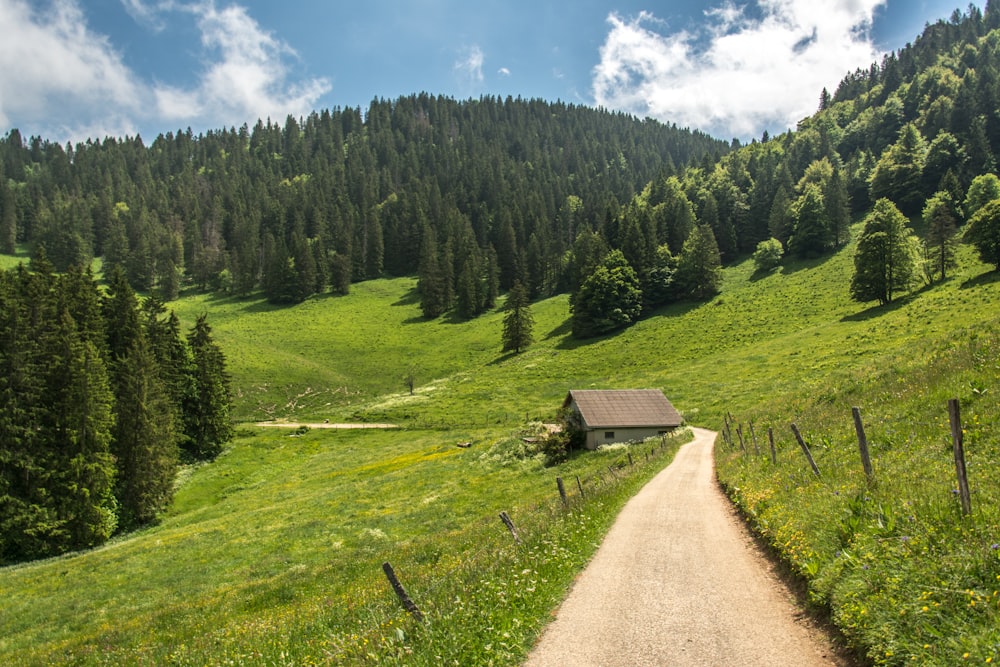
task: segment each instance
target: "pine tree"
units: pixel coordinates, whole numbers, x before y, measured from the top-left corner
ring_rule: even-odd
[[[685,243],[679,259],[675,279],[682,295],[696,299],[705,299],[717,294],[721,286],[722,274],[720,253],[711,228],[704,224],[699,224]]]
[[[175,413],[170,397],[160,378],[160,369],[145,332],[141,331],[118,360],[118,373],[115,379],[116,415],[112,450],[117,464],[117,476],[115,492],[119,508],[119,527],[128,530],[152,522],[168,506],[173,494],[173,484],[178,462]]]
[[[189,451],[194,458],[204,460],[213,458],[221,452],[223,445],[233,438],[233,429],[230,417],[231,397],[230,380],[222,351],[212,338],[211,329],[205,315],[200,315],[188,336],[193,368],[193,400],[186,405],[184,411],[185,429],[190,439]]]
[[[502,351],[518,354],[533,342],[533,327],[534,323],[530,308],[530,302],[527,289],[517,280],[509,292],[505,308],[506,314],[503,322],[502,345]]]
[[[16,215],[14,197],[0,168],[0,253],[9,254],[14,254],[16,249],[17,232]]]

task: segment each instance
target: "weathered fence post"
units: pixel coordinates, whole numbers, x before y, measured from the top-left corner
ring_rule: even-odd
[[[971,500],[967,474],[964,450],[964,436],[962,430],[960,416],[960,408],[958,399],[951,399],[948,403],[955,464],[958,478],[959,492],[963,515],[969,515],[971,511]]]
[[[768,430],[768,434],[772,464],[777,466],[777,461],[776,450],[774,441],[773,428],[769,426]]]
[[[742,424],[737,425],[737,434],[739,439],[741,451],[744,453],[747,453],[747,450],[744,439],[743,434]]]
[[[502,511],[499,515],[500,518],[506,526],[512,535],[514,540],[516,544],[521,545],[522,543],[517,531],[512,521],[506,511]]]
[[[808,447],[802,437],[798,429],[796,424],[792,423],[791,428],[801,449],[804,453],[816,476],[820,477],[820,471]]]
[[[630,468],[634,466],[633,460],[631,452],[627,452],[627,456]]]
[[[384,562],[382,567],[384,572],[398,597],[407,611],[415,618],[419,621],[423,622],[423,614],[408,595],[396,576],[394,570],[389,562]]]
[[[568,506],[568,500],[567,495],[565,489],[564,483],[561,477],[557,477],[556,480],[559,493],[563,504]]]
[[[584,491],[579,475],[576,475],[576,479],[581,499],[585,496]]]
[[[870,457],[868,442],[866,437],[859,407],[852,407],[852,412],[856,430],[863,467],[868,481],[870,484],[875,482],[874,473]]]
[[[749,425],[752,442],[755,450],[755,455],[760,456],[760,451],[755,433],[753,421],[749,421]]]

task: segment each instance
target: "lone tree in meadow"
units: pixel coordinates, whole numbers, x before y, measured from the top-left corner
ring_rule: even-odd
[[[976,247],[982,260],[987,263],[993,264],[996,270],[1000,271],[1000,199],[995,199],[980,208],[972,217],[965,232],[965,239]]]
[[[505,307],[506,313],[504,318],[502,338],[503,352],[513,351],[519,353],[533,342],[533,319],[530,309],[530,302],[528,290],[520,281],[515,281],[509,293]]]
[[[916,240],[907,224],[907,219],[890,199],[882,198],[876,202],[873,210],[866,219],[864,228],[859,239],[855,257],[855,271],[850,288],[852,299],[861,302],[876,300],[883,305],[891,302],[895,291],[908,289],[913,281],[917,264]]]

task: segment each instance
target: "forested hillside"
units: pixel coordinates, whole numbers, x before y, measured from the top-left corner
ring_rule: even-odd
[[[156,290],[168,301],[186,284],[243,295],[262,287],[272,302],[296,302],[326,289],[345,293],[352,282],[380,276],[413,275],[419,268],[421,247],[434,254],[444,282],[441,305],[432,306],[429,315],[453,306],[460,281],[476,281],[475,303],[462,303],[471,316],[491,304],[497,292],[528,273],[538,282],[552,275],[579,230],[602,222],[659,173],[700,161],[711,164],[730,147],[705,135],[615,113],[535,100],[485,98],[463,102],[422,94],[391,101],[374,100],[368,109],[339,109],[198,135],[182,131],[160,135],[147,146],[140,137],[110,138],[64,147],[36,136],[26,140],[14,129],[0,143],[0,252],[13,253],[16,244],[44,245],[57,270],[101,256],[106,267],[121,265],[135,290]]]

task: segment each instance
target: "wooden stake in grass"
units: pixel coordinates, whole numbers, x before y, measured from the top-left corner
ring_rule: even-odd
[[[747,453],[747,449],[745,443],[743,432],[742,424],[737,425],[737,434],[739,439],[741,451],[744,453]]]
[[[517,531],[512,521],[506,511],[502,511],[499,515],[500,518],[506,526],[513,537],[516,544],[521,545],[522,543]]]
[[[396,575],[390,563],[385,561],[383,564],[383,570],[398,597],[406,610],[417,620],[423,622],[423,614],[408,595]]]
[[[873,484],[875,480],[873,468],[870,457],[868,442],[866,437],[859,407],[852,407],[852,412],[858,439],[860,453],[864,470],[869,484]]]
[[[795,436],[797,441],[805,455],[816,476],[820,478],[820,471],[808,447],[802,437],[796,424],[792,423],[791,428]]]
[[[775,443],[774,441],[773,428],[769,426],[768,431],[768,435],[770,448],[771,460],[773,465],[777,466],[777,460]]]
[[[758,456],[760,455],[760,451],[757,440],[755,432],[754,425],[751,420],[749,423],[750,432],[753,445],[755,450],[755,454]]]
[[[576,479],[580,496],[582,499],[585,495],[581,480],[579,476],[580,475],[576,475]]]
[[[563,481],[561,477],[557,477],[556,480],[559,493],[562,501],[565,506],[568,506],[568,499]]]
[[[969,515],[971,511],[971,500],[967,474],[964,450],[964,436],[961,425],[960,414],[960,408],[958,399],[951,399],[948,403],[955,464],[958,478],[958,488],[963,515]]]

